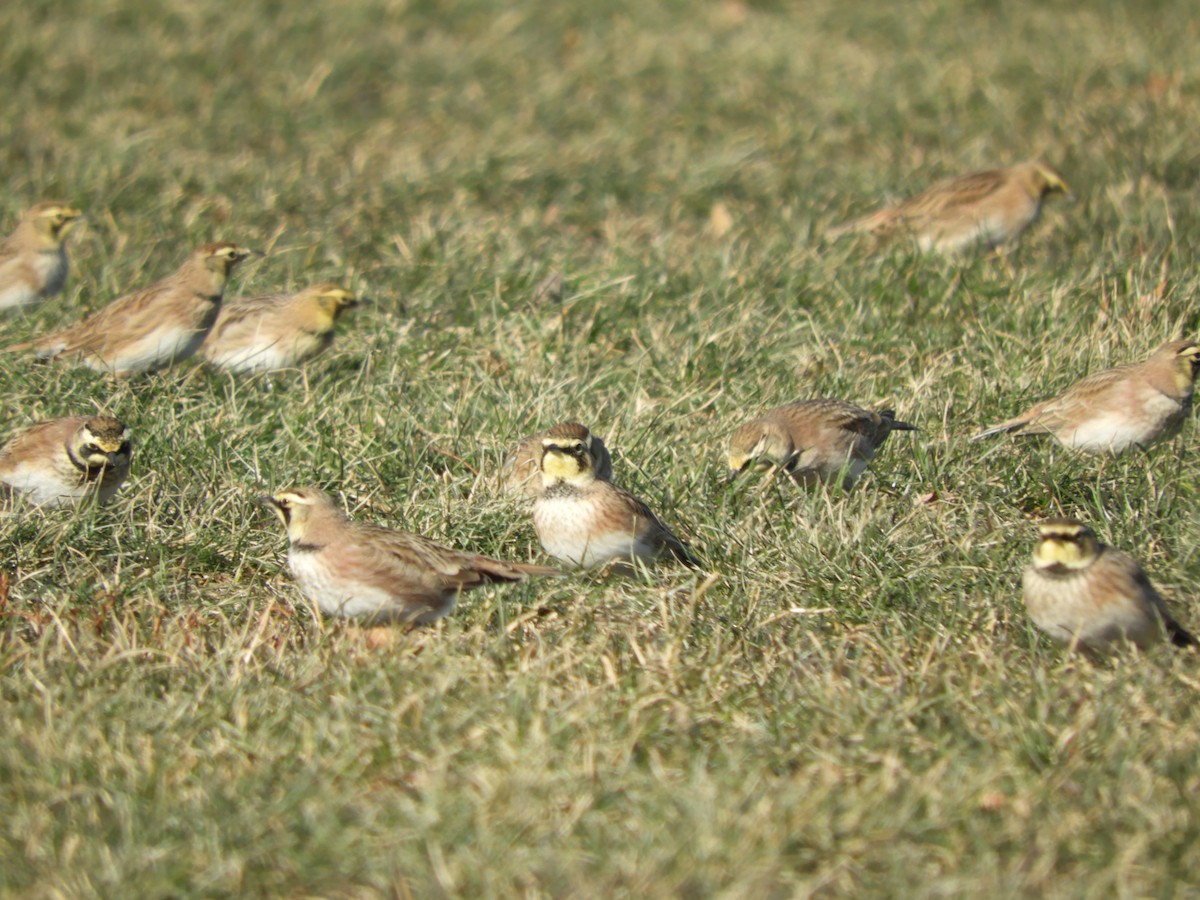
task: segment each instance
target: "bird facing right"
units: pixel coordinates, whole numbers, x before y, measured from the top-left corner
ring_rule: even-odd
[[[1033,160],[1009,167],[972,173],[943,181],[902,202],[830,230],[827,237],[834,239],[848,233],[869,233],[882,238],[906,234],[914,239],[922,251],[935,250],[944,254],[957,254],[981,242],[992,248],[1015,243],[1026,229],[1039,218],[1044,200],[1051,195],[1069,192],[1061,174],[1043,161]]]
[[[227,280],[234,267],[254,252],[232,243],[217,242],[207,244],[194,251],[180,269],[170,276],[146,288],[119,298],[73,327],[33,341],[8,347],[7,352],[34,348],[41,358],[74,360],[94,369],[124,376],[160,368],[186,359],[197,351],[217,318]]]
[[[592,457],[595,477],[601,481],[612,482],[613,472],[611,457],[602,439],[591,433],[587,427],[577,422],[569,421],[559,423],[546,430],[522,439],[505,459],[502,472],[505,488],[534,499],[542,490],[541,464],[544,451],[544,442],[546,438],[580,442],[586,446]]]
[[[810,486],[822,481],[831,482],[844,475],[843,486],[848,489],[855,483],[892,431],[914,431],[916,426],[895,419],[894,410],[868,411],[848,402],[829,397],[795,402],[772,409],[742,425],[731,436],[728,453],[729,479],[752,467],[780,466],[800,484]]]
[[[519,581],[530,575],[559,575],[555,569],[537,565],[503,562],[475,553],[443,547],[417,534],[351,521],[328,494],[314,487],[295,487],[261,498],[261,502],[271,507],[285,527],[289,539],[288,566],[302,593],[326,614],[378,624],[392,623],[427,624],[451,613],[462,591],[494,583]]]
[[[0,310],[13,310],[59,293],[65,285],[69,264],[64,242],[82,215],[80,211],[58,201],[45,201],[35,205],[24,214],[15,230],[0,242]]]
[[[976,439],[1007,432],[1017,435],[1050,435],[1065,447],[1095,454],[1106,453],[1116,454],[1136,446],[1145,447],[1178,434],[1191,409],[1194,384],[1200,365],[1200,347],[1189,339],[1165,342],[1145,361],[1102,370],[1088,375],[1060,395],[1037,404],[1018,416],[989,427],[976,435]]]
[[[214,366],[237,372],[261,372],[293,367],[327,350],[334,341],[335,327],[341,315],[359,303],[353,293],[332,283],[320,283],[291,294],[233,298],[224,302],[215,324],[201,348],[201,354]]]
[[[1039,526],[1039,539],[1023,577],[1024,601],[1032,621],[1059,643],[1101,653],[1127,641],[1144,650],[1166,637],[1177,646],[1193,646],[1198,642],[1174,620],[1138,562],[1130,555],[1101,543],[1091,529],[1076,519],[1058,518],[1044,521]]]
[[[586,567],[615,563],[625,568],[636,560],[649,562],[666,553],[686,564],[694,565],[695,561],[681,542],[641,500],[618,486],[598,478],[596,461],[590,443],[576,435],[543,437],[541,462],[542,490],[533,504],[534,525],[544,549],[550,556],[572,565]]]
[[[0,449],[0,484],[7,486],[8,492],[22,493],[35,505],[54,506],[83,501],[94,497],[99,504],[107,503],[128,476],[132,452],[129,430],[119,419],[102,415],[65,417],[37,423],[18,433]]]

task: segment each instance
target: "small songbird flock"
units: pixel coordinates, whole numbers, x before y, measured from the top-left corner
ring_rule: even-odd
[[[302,596],[324,615],[372,624],[426,625],[451,614],[464,591],[582,568],[642,577],[659,560],[699,568],[704,562],[647,503],[618,484],[611,454],[601,437],[577,421],[562,421],[515,443],[497,476],[504,493],[531,505],[532,526],[551,565],[501,560],[441,545],[417,534],[350,519],[332,495],[314,486],[285,487],[261,498],[287,532],[287,568]],[[300,367],[330,347],[342,314],[363,302],[351,290],[325,281],[287,293],[225,297],[235,269],[257,251],[220,240],[197,248],[171,276],[119,297],[75,325],[4,349],[128,379],[197,357],[234,377]],[[1045,520],[1023,578],[1023,599],[1031,622],[1056,642],[1093,656],[1131,645],[1144,650],[1163,640],[1184,648],[1198,642],[1177,622],[1135,558],[1102,543],[1088,526],[1074,518]],[[1089,454],[1117,454],[1176,437],[1189,415],[1200,361],[1200,344],[1172,339],[1144,360],[1094,372],[1061,393],[974,435],[1049,435],[1064,447]],[[724,452],[729,482],[745,483],[749,471],[780,472],[802,489],[854,489],[893,431],[922,433],[888,407],[873,410],[842,399],[819,397],[791,401],[733,424]],[[957,255],[976,245],[1009,250],[1037,220],[1048,197],[1069,192],[1062,174],[1040,160],[945,180],[906,200],[825,232],[828,238],[865,233],[878,241],[907,237],[921,250]],[[131,475],[132,429],[111,414],[69,416],[15,427],[0,451],[0,502],[14,510],[108,503]],[[0,245],[0,315],[46,301],[63,291],[69,274],[67,239],[84,213],[59,200],[34,204]]]

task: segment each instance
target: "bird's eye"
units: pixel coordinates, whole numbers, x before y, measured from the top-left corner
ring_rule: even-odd
[[[89,443],[84,448],[86,453],[90,455],[102,453],[101,448],[97,445],[93,443]]]

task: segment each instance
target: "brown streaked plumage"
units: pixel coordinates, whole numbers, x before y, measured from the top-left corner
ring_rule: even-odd
[[[665,553],[690,566],[697,563],[683,544],[642,501],[624,489],[596,477],[596,464],[588,443],[577,437],[552,437],[544,437],[541,463],[542,489],[533,506],[534,525],[543,547],[550,556],[572,565],[588,567],[610,563],[629,564],[637,560],[651,562]]]
[[[544,440],[548,438],[582,442],[590,452],[595,466],[594,474],[597,479],[608,482],[612,481],[613,473],[611,457],[601,438],[592,434],[586,426],[574,421],[568,421],[557,424],[546,430],[522,439],[506,458],[503,468],[503,483],[508,490],[521,493],[529,497],[536,497],[542,491],[541,463],[544,450]]]
[[[418,535],[349,520],[330,495],[314,487],[296,487],[261,499],[276,512],[289,537],[288,566],[302,593],[326,614],[373,623],[429,623],[451,613],[461,592],[489,584],[518,581],[530,575],[557,575],[555,569],[530,564],[503,562],[479,554],[447,548]]]
[[[172,275],[146,288],[119,298],[73,327],[33,341],[8,347],[8,352],[34,348],[40,357],[76,361],[94,369],[124,376],[156,369],[184,360],[196,352],[216,320],[229,274],[235,266],[254,252],[227,241],[203,245]]]
[[[0,450],[0,485],[4,485],[6,493],[20,493],[36,505],[52,506],[88,500],[94,497],[99,504],[108,502],[128,476],[132,452],[129,430],[118,418],[100,415],[67,417],[44,421],[31,426],[16,434]]]
[[[869,233],[882,239],[908,234],[923,251],[933,250],[948,254],[961,252],[980,242],[994,248],[1016,242],[1024,231],[1038,219],[1046,197],[1069,191],[1062,175],[1044,162],[1035,160],[1005,168],[976,172],[941,182],[907,200],[830,230],[827,234],[832,240],[848,233]]]
[[[1198,642],[1174,620],[1138,562],[1132,556],[1101,543],[1091,529],[1076,519],[1051,519],[1039,524],[1039,540],[1023,578],[1024,601],[1033,623],[1059,643],[1100,653],[1128,641],[1144,650],[1166,637],[1177,646],[1193,646]]]
[[[60,292],[65,284],[69,267],[65,240],[82,215],[80,211],[60,201],[44,201],[35,205],[23,215],[15,230],[0,242],[0,310],[11,310],[37,302]]]
[[[1060,395],[1037,404],[1018,416],[992,426],[977,435],[977,439],[1001,433],[1021,435],[1050,435],[1065,447],[1091,453],[1119,453],[1134,446],[1145,447],[1178,434],[1191,409],[1194,382],[1200,366],[1200,347],[1188,339],[1165,342],[1145,361],[1098,371],[1082,379]]]
[[[728,452],[729,474],[731,479],[752,466],[780,466],[798,482],[805,485],[833,481],[842,476],[846,489],[854,484],[892,431],[913,431],[915,426],[895,419],[894,410],[868,411],[848,402],[829,397],[794,402],[770,410],[739,427],[731,437]]]
[[[343,313],[359,304],[353,293],[332,283],[319,283],[294,293],[232,298],[223,303],[215,324],[201,347],[201,354],[213,365],[236,372],[261,372],[293,367],[327,350],[333,344],[336,324]]]

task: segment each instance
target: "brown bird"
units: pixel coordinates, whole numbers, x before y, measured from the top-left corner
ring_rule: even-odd
[[[1145,447],[1178,434],[1191,409],[1194,382],[1200,366],[1200,347],[1188,340],[1175,340],[1163,344],[1144,362],[1124,365],[1092,373],[1058,396],[1037,404],[1016,417],[992,426],[977,435],[977,439],[1005,432],[1020,435],[1049,434],[1065,447],[1091,453],[1119,453],[1134,446]]]
[[[37,505],[53,506],[84,501],[94,498],[101,504],[108,502],[128,476],[132,452],[129,429],[119,420],[110,416],[75,416],[44,421],[31,426],[18,433],[0,449],[0,482],[11,492],[23,493],[29,501]]]
[[[280,517],[289,538],[288,566],[302,593],[326,614],[375,623],[428,623],[447,615],[454,609],[460,592],[494,583],[519,581],[530,575],[558,575],[555,569],[530,564],[502,562],[479,554],[446,548],[418,535],[350,521],[327,493],[312,487],[296,487],[260,499]]]
[[[320,283],[294,293],[235,298],[224,301],[215,324],[201,348],[201,354],[216,367],[238,372],[261,372],[293,367],[325,351],[333,344],[336,324],[344,312],[358,305],[358,301],[352,292],[331,283]]]
[[[1167,636],[1175,646],[1195,646],[1197,640],[1174,620],[1138,562],[1132,556],[1101,543],[1089,527],[1075,519],[1051,519],[1039,524],[1039,540],[1023,578],[1024,600],[1033,623],[1060,643],[1103,652],[1124,641],[1145,649]]]
[[[623,489],[596,477],[596,463],[587,441],[578,437],[549,437],[544,437],[541,465],[543,487],[534,504],[533,513],[535,528],[546,552],[553,557],[572,565],[588,567],[610,563],[627,564],[638,559],[649,563],[665,553],[690,566],[697,563],[682,543],[640,499]]]
[[[980,241],[993,248],[1016,242],[1025,230],[1039,218],[1044,200],[1051,195],[1069,192],[1064,178],[1054,169],[1042,161],[1029,161],[1005,168],[977,172],[943,181],[907,200],[830,230],[827,235],[833,240],[847,233],[869,233],[883,239],[905,234],[914,239],[922,251],[934,250],[947,254],[962,252]]]
[[[60,292],[65,285],[69,263],[64,241],[82,216],[81,212],[59,201],[44,201],[34,206],[24,214],[14,232],[0,242],[0,310],[10,310],[34,303]]]
[[[888,409],[872,412],[842,400],[824,398],[794,402],[772,409],[739,427],[731,437],[728,454],[730,480],[751,466],[765,467],[780,466],[799,483],[808,486],[841,478],[847,490],[855,483],[892,431],[913,431],[915,426],[895,419],[895,411]]]
[[[7,347],[8,352],[35,348],[39,357],[77,361],[91,368],[121,376],[157,369],[188,358],[196,352],[212,327],[218,315],[227,279],[235,266],[255,252],[231,243],[219,242],[204,245],[193,253],[180,269],[170,276],[146,288],[119,298],[75,326],[34,341]]]
[[[536,497],[542,490],[541,464],[544,451],[544,440],[549,438],[581,442],[588,448],[595,465],[594,475],[598,480],[612,482],[613,473],[611,457],[601,438],[592,434],[586,426],[574,421],[558,423],[546,430],[522,439],[506,458],[503,468],[503,482],[508,490],[521,493],[529,497]]]

